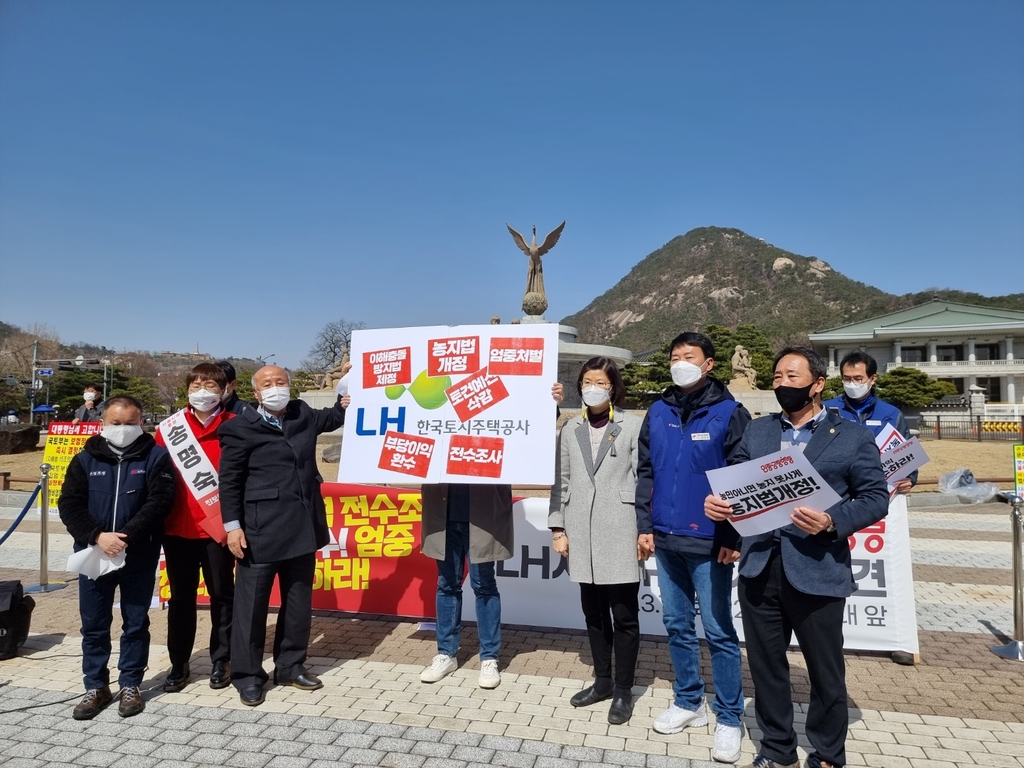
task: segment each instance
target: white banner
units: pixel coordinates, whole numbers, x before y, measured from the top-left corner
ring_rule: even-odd
[[[851,537],[853,574],[859,589],[847,602],[844,626],[845,648],[854,650],[919,652],[906,497],[898,494],[891,502],[888,517]],[[570,581],[565,562],[551,547],[551,534],[547,526],[548,498],[526,498],[514,504],[515,544],[513,557],[496,565],[502,605],[502,623],[507,624],[584,629],[578,585]],[[665,636],[656,561],[652,558],[647,561],[646,582],[640,586],[641,633]],[[475,621],[475,601],[467,584],[464,595],[463,614],[464,620]],[[734,577],[733,603],[736,628],[742,641],[743,631]],[[704,636],[697,616],[698,635]]]
[[[352,340],[352,369],[348,378],[352,403],[347,412],[338,481],[365,483],[440,482],[526,484],[549,484],[553,481],[556,411],[550,392],[557,379],[558,327],[553,324],[526,325],[437,326],[353,331]]]

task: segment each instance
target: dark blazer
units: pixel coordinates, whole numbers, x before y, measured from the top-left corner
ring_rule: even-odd
[[[851,557],[847,538],[855,532],[880,520],[887,515],[889,497],[878,450],[871,432],[866,427],[847,421],[830,410],[815,430],[804,450],[804,456],[841,498],[841,502],[826,510],[837,527],[834,533],[809,534],[791,524],[781,529],[781,552],[785,574],[792,585],[804,593],[835,597],[848,597],[857,589],[851,571]],[[780,413],[757,418],[749,424],[736,455],[736,463],[764,456],[781,450],[782,426]],[[768,563],[773,545],[774,531],[757,536],[743,538],[739,576],[750,578],[758,576]]]
[[[280,428],[266,422],[255,408],[246,408],[219,428],[219,437],[222,449],[220,463],[220,501],[223,522],[239,521],[247,539],[247,558],[256,563],[276,562],[312,553],[329,542],[326,514],[320,486],[323,481],[316,464],[316,441],[319,434],[337,429],[344,424],[344,411],[339,400],[334,407],[316,410],[300,399],[288,402]]]

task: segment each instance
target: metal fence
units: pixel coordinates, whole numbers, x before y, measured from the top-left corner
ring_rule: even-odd
[[[1024,442],[1024,418],[1016,419],[994,419],[982,416],[965,417],[961,416],[943,416],[938,415],[922,418],[919,428],[920,433],[919,437],[923,440],[934,439],[950,439],[984,441]]]

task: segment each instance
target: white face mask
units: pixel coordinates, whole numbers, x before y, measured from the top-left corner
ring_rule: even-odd
[[[96,393],[92,391],[88,391],[83,394],[84,401],[93,402],[96,398]]]
[[[843,387],[848,397],[853,400],[860,400],[865,398],[871,390],[871,382],[862,383],[844,382]]]
[[[211,411],[220,404],[222,400],[222,396],[205,389],[201,389],[194,392],[189,393],[188,397],[190,405],[198,411]]]
[[[266,410],[275,412],[283,410],[291,399],[290,391],[290,387],[271,387],[260,391],[261,402]]]
[[[671,371],[672,379],[675,385],[681,388],[689,388],[699,381],[703,375],[702,368],[687,361],[677,361],[671,365]]]
[[[610,397],[610,391],[597,386],[590,386],[582,388],[582,398],[585,405],[592,407],[596,407],[601,405],[608,401]]]
[[[226,386],[221,397],[221,402],[226,403],[230,399],[234,392],[232,388]]]
[[[101,435],[105,439],[111,444],[118,448],[124,448],[130,445],[143,434],[142,426],[138,424],[129,424],[125,425],[106,425],[102,428]]]

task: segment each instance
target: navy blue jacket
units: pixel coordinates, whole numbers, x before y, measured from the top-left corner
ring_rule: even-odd
[[[827,510],[837,529],[832,533],[809,534],[792,524],[781,528],[781,555],[786,577],[797,590],[809,594],[836,597],[849,597],[857,588],[851,572],[851,558],[848,537],[857,531],[887,516],[889,497],[878,450],[871,432],[865,428],[845,420],[833,411],[828,411],[804,449],[804,456],[842,500]],[[781,450],[783,427],[780,413],[754,419],[747,428],[736,455],[737,463],[761,457]],[[757,577],[768,564],[775,541],[774,531],[744,539],[739,574],[746,578]]]
[[[740,549],[740,538],[729,522],[714,524],[704,515],[703,502],[710,491],[705,472],[732,464],[750,415],[721,382],[709,378],[700,390],[687,396],[674,386],[666,389],[661,399],[650,408],[641,427],[638,442],[637,487],[635,501],[638,534],[655,533],[655,545],[674,550],[715,554],[721,546],[733,549]],[[708,439],[693,440],[706,434]]]
[[[899,408],[874,396],[872,403],[866,407],[861,406],[861,410],[857,409],[855,402],[851,400],[844,394],[838,397],[825,401],[822,405],[828,408],[837,410],[840,416],[846,420],[861,424],[871,431],[877,439],[888,423],[894,426],[904,438],[910,439],[909,427],[904,416]],[[918,473],[916,469],[908,478],[913,484],[917,483]]]
[[[161,538],[164,520],[171,510],[175,493],[174,469],[168,452],[156,444],[152,436],[145,433],[117,456],[102,435],[94,435],[87,441],[82,451],[71,459],[63,484],[58,503],[60,517],[75,542],[74,549],[78,551],[95,542],[101,532],[125,532],[127,547],[147,542],[156,544]]]

